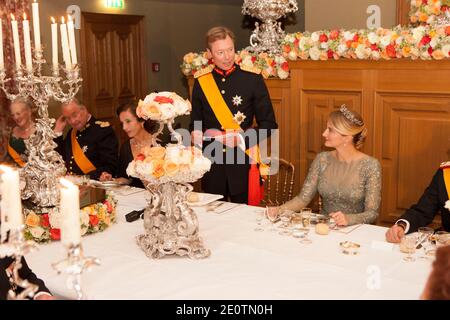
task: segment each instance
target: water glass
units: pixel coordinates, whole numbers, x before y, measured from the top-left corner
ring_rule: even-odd
[[[445,231],[438,231],[435,233],[436,241],[436,246],[439,247],[441,246],[450,245],[450,233]]]
[[[434,229],[429,227],[421,227],[418,229],[419,239],[424,250],[424,256],[420,256],[420,259],[427,259],[427,256],[431,256],[433,251],[431,247],[431,243],[430,239],[431,237],[434,233]]]
[[[410,262],[415,261],[415,259],[412,255],[415,251],[417,244],[417,236],[413,234],[409,234],[411,235],[406,235],[402,237],[400,244],[400,250],[405,253],[407,253],[407,256],[402,259],[405,261]]]
[[[303,208],[301,211],[302,223],[304,228],[309,228],[311,224],[312,209],[308,208]]]
[[[289,228],[291,220],[291,216],[293,212],[289,210],[283,210],[280,215],[280,218],[282,223],[280,226],[281,231],[278,233],[281,235],[289,235],[291,234],[291,230],[290,232]]]
[[[262,227],[262,221],[264,217],[265,213],[265,211],[261,209],[256,211],[256,217],[257,225],[254,231],[264,231],[264,229]]]

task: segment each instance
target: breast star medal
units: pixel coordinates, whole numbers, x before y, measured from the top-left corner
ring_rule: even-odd
[[[233,120],[239,125],[244,121],[246,117],[242,112],[239,111],[235,114],[234,115]]]
[[[84,145],[82,149],[83,153],[86,153],[88,149],[88,146],[86,145],[85,147]]]
[[[232,102],[234,106],[238,106],[242,104],[242,100],[243,101],[241,96],[236,95],[236,97],[235,95],[232,99]]]

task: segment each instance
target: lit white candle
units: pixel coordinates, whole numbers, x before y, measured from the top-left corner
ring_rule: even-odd
[[[60,193],[61,197],[60,208],[60,213],[62,218],[61,229],[61,240],[64,245],[75,245],[81,242],[80,210],[79,201],[79,190],[77,186],[73,184],[69,181],[61,177],[60,182],[61,186]]]
[[[32,61],[31,44],[30,35],[29,22],[25,13],[23,15],[24,20],[23,21],[23,28],[24,44],[25,58],[26,68],[28,72],[32,72]]]
[[[39,11],[39,7],[38,3],[34,0],[32,4],[33,25],[34,37],[35,50],[40,52],[41,48],[40,30]]]
[[[70,15],[68,17],[67,30],[68,28],[68,36],[70,49],[71,55],[71,61],[73,65],[76,65],[77,63],[77,57],[76,46],[74,28],[74,24],[72,19]]]
[[[3,40],[2,23],[2,19],[0,19],[0,70],[3,70],[4,68],[4,62],[3,45]]]
[[[52,16],[51,18],[52,22],[51,26],[52,42],[52,58],[53,68],[54,70],[58,70],[58,37],[57,24],[54,18]]]
[[[67,32],[67,28],[65,22],[64,17],[62,17],[62,22],[60,26],[61,40],[63,56],[63,59],[65,63],[66,69],[70,70],[71,68],[71,60],[69,50],[68,37]]]
[[[19,183],[19,172],[9,167],[4,165],[0,165],[1,179],[1,185],[2,201],[1,205],[2,219],[2,229],[6,229],[10,230],[17,229],[23,224],[22,208],[21,201],[21,197]],[[3,223],[6,223],[6,226],[4,227]]]
[[[11,22],[13,35],[13,39],[15,56],[16,68],[19,69],[20,69],[21,65],[21,57],[20,46],[18,30],[18,23],[15,19],[14,15],[12,13],[11,15]]]

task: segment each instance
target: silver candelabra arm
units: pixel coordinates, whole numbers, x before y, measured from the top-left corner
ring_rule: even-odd
[[[63,273],[68,274],[67,285],[69,289],[75,290],[77,296],[77,300],[81,300],[86,299],[86,296],[82,289],[82,285],[81,278],[83,272],[88,271],[94,266],[100,265],[100,260],[95,257],[85,257],[83,253],[83,249],[81,244],[76,244],[67,246],[67,257],[64,259],[52,264],[52,267],[56,270],[58,274]]]

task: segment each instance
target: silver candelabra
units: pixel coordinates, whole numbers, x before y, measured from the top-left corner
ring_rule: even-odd
[[[24,142],[29,153],[29,157],[25,166],[21,171],[21,176],[26,182],[25,188],[22,192],[22,199],[29,200],[38,207],[49,207],[56,206],[59,202],[59,194],[57,186],[60,177],[65,175],[66,171],[63,159],[54,148],[58,145],[52,140],[57,136],[52,130],[55,120],[49,117],[48,110],[48,104],[51,98],[61,102],[68,102],[75,96],[81,86],[82,81],[78,66],[69,69],[63,68],[54,68],[51,76],[44,76],[41,71],[46,62],[41,49],[36,53],[31,73],[21,67],[16,69],[12,78],[7,78],[5,70],[0,70],[0,88],[4,91],[7,98],[11,101],[19,97],[28,98],[33,100],[38,110],[38,116],[35,133]],[[60,69],[64,72],[65,77],[60,77]],[[11,83],[11,91],[6,87]]]
[[[277,20],[283,17],[288,13],[298,11],[298,5],[296,0],[244,0],[244,3],[242,7],[242,14],[258,18],[262,21],[261,26],[258,22],[254,23],[256,27],[250,38],[250,42],[251,46],[249,50],[257,52],[266,52],[275,54],[280,52],[280,46],[279,45],[284,36],[284,32],[281,27],[281,22],[277,22]]]

